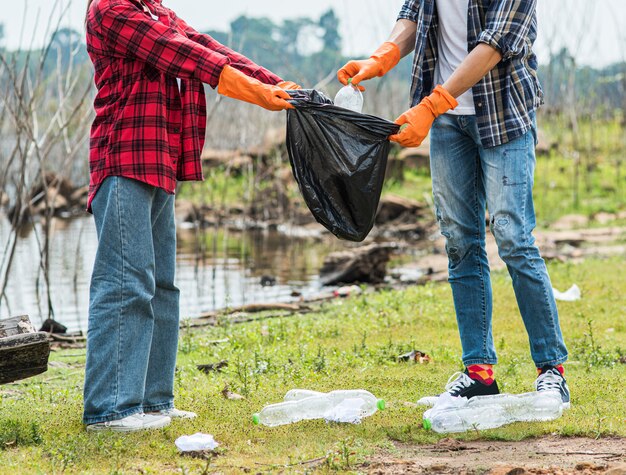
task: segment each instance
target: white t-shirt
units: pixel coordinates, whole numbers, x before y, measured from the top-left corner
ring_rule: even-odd
[[[439,20],[438,39],[438,59],[435,69],[435,84],[443,84],[458,67],[468,54],[468,45],[467,38],[468,26],[467,22],[469,0],[436,0],[437,15]],[[475,115],[472,89],[457,98],[459,105],[447,113],[457,115]]]

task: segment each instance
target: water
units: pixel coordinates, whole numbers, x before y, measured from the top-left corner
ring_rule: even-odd
[[[275,232],[234,232],[223,229],[202,231],[179,229],[178,241],[177,284],[181,290],[181,318],[194,317],[208,311],[252,303],[290,302],[299,299],[291,294],[296,290],[305,296],[318,293],[322,289],[318,279],[318,272],[326,253],[343,248],[343,243],[333,238],[318,240],[289,237]],[[95,228],[91,216],[72,220],[54,220],[50,258],[51,293],[55,319],[73,331],[87,329],[89,282],[97,244]],[[26,228],[18,241],[7,292],[8,307],[4,298],[0,305],[0,319],[12,315],[28,314],[37,327],[47,316],[47,305],[44,281],[40,269],[39,248],[36,233]],[[0,214],[0,255],[4,255],[11,228],[5,217]],[[276,278],[275,286],[262,286],[261,282],[263,276]]]

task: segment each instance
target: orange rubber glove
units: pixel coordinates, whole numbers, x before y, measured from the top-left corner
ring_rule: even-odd
[[[283,81],[275,85],[279,87],[284,90],[298,90],[303,88],[299,85],[291,81]]]
[[[390,140],[396,142],[405,147],[417,147],[421,144],[428,134],[435,119],[449,110],[455,108],[458,104],[455,98],[448,93],[441,85],[438,85],[430,96],[426,97],[416,106],[410,109],[396,119],[395,123],[402,126],[399,133],[390,137]]]
[[[291,104],[286,101],[292,98],[286,91],[277,86],[264,84],[256,79],[249,77],[242,72],[228,65],[226,65],[223,69],[219,79],[218,88],[218,93],[225,96],[257,105],[268,110],[277,111],[294,108]]]
[[[358,86],[361,81],[383,76],[396,66],[401,58],[400,48],[395,44],[391,42],[386,42],[380,46],[370,58],[365,60],[354,60],[349,62],[340,69],[337,74],[338,79],[343,85],[348,85],[348,79],[352,78],[352,84],[358,87],[362,92],[366,89],[362,86]]]

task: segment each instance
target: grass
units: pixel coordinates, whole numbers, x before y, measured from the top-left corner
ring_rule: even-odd
[[[421,429],[422,410],[410,404],[420,396],[440,391],[450,374],[461,369],[461,356],[449,285],[434,284],[397,291],[383,291],[330,302],[309,314],[260,320],[234,326],[224,319],[218,327],[182,330],[176,385],[177,406],[199,412],[198,420],[175,423],[161,431],[132,435],[87,434],[80,422],[84,350],[64,350],[50,356],[54,366],[46,374],[1,389],[10,392],[0,402],[0,465],[2,473],[203,473],[277,472],[283,466],[322,457],[319,472],[350,471],[374,452],[391,448],[394,441],[421,444],[437,442],[442,436]],[[591,260],[578,265],[552,264],[550,270],[554,286],[565,289],[575,282],[582,288],[583,298],[577,302],[559,304],[563,329],[570,352],[567,374],[573,396],[573,408],[560,419],[549,423],[520,423],[490,431],[457,435],[461,439],[517,440],[549,434],[592,437],[626,436],[626,365],[616,362],[626,351],[626,314],[621,271],[625,258],[611,260]],[[364,420],[361,425],[339,425],[313,421],[275,428],[255,427],[250,416],[266,404],[279,401],[287,390],[296,386],[326,391],[338,388],[365,388],[387,401],[388,409]],[[500,359],[496,374],[507,392],[531,391],[535,371],[528,355],[528,343],[506,273],[494,274],[494,332]],[[221,446],[220,455],[209,461],[179,456],[173,442],[179,436],[200,431],[213,434]],[[431,354],[435,362],[424,366],[397,362],[396,355],[415,348]],[[221,373],[201,374],[194,365],[229,360],[229,366]],[[225,400],[221,393],[225,386],[247,397],[243,400]],[[283,472],[306,472],[306,465],[294,465]],[[228,343],[212,343],[228,337]]]

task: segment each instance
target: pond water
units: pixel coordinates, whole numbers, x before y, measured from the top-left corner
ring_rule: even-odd
[[[181,290],[181,318],[193,317],[207,311],[251,303],[295,301],[300,297],[291,295],[295,291],[305,296],[318,293],[321,289],[317,273],[328,252],[344,248],[346,244],[330,236],[320,239],[290,237],[275,231],[257,231],[235,232],[224,229],[211,229],[203,231],[179,229],[178,243],[177,284]],[[55,319],[73,330],[87,330],[89,281],[97,245],[95,226],[91,217],[68,220],[54,220],[50,258],[50,275],[51,301]],[[48,316],[47,296],[41,268],[38,235],[33,229],[25,229],[18,240],[5,299],[0,304],[0,318],[27,313],[35,325],[40,325]],[[10,235],[10,227],[6,217],[0,215],[0,256],[4,255]],[[276,279],[275,285],[264,286],[261,281]],[[0,270],[6,266],[6,260],[0,259]]]

